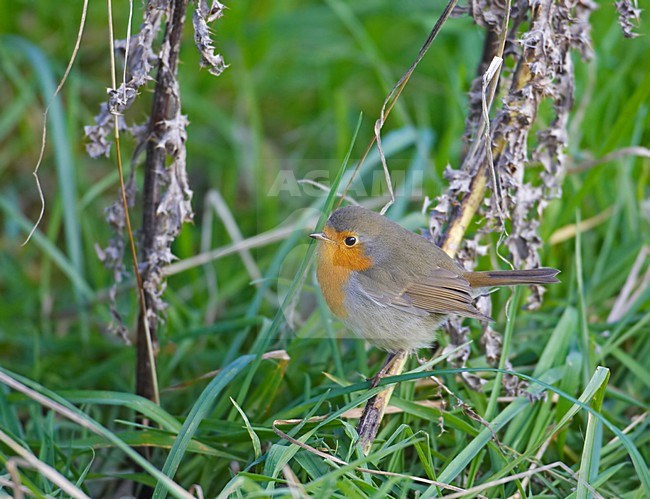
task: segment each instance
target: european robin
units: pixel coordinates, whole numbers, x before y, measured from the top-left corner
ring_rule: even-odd
[[[551,268],[478,272],[468,272],[436,245],[379,214],[358,206],[347,206],[334,211],[329,217],[323,232],[310,234],[319,244],[317,260],[317,278],[328,306],[355,334],[382,349],[392,352],[400,350],[412,351],[418,348],[430,346],[435,340],[435,331],[449,314],[486,320],[492,320],[473,305],[474,298],[489,291],[493,287],[503,286],[557,283],[558,270]]]

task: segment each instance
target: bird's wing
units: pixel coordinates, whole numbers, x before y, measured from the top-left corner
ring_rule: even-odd
[[[385,279],[379,279],[371,273],[359,273],[357,279],[362,292],[370,299],[383,306],[390,306],[415,315],[442,314],[452,314],[485,320],[493,320],[483,314],[474,306],[469,282],[462,276],[452,271],[441,268],[436,268],[429,272],[426,277],[414,279],[402,285]]]

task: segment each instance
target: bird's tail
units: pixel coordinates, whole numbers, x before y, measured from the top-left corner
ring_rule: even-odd
[[[553,268],[539,268],[535,269],[471,272],[464,273],[464,276],[473,288],[485,288],[503,286],[525,285],[538,284],[549,284],[561,282],[555,277],[560,271]]]

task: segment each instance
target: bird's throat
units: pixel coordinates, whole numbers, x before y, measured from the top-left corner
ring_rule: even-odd
[[[341,318],[345,318],[347,314],[344,304],[347,285],[352,272],[366,270],[372,266],[372,260],[364,255],[362,247],[346,248],[334,242],[323,242],[319,244],[317,260],[317,277],[324,297],[328,305],[334,314]],[[332,235],[326,233],[327,237]]]

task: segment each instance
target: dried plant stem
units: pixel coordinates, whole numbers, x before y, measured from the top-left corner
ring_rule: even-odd
[[[505,4],[505,11],[499,36],[491,29],[484,42],[483,56],[479,68],[479,74],[483,83],[480,101],[474,103],[478,108],[473,113],[477,118],[478,132],[473,145],[462,162],[472,170],[472,164],[479,164],[471,181],[469,192],[464,195],[458,207],[452,215],[440,245],[443,250],[453,257],[458,253],[464,236],[471,221],[483,201],[488,183],[488,165],[494,170],[495,158],[504,150],[504,145],[493,149],[490,139],[489,113],[498,85],[510,15],[510,1]],[[368,455],[378,431],[380,424],[394,388],[392,385],[369,400],[364,410],[357,428],[363,452]],[[382,369],[386,375],[399,375],[403,371],[409,352],[399,351],[391,360],[390,369]],[[497,176],[493,173],[493,183]]]
[[[23,488],[18,470],[18,458],[12,458],[7,460],[5,465],[7,472],[11,478],[10,485],[14,491],[14,499],[24,499]],[[29,489],[26,490],[29,492]]]
[[[147,309],[145,296],[142,279],[137,263],[137,255],[131,222],[129,213],[124,180],[119,137],[118,118],[116,115],[115,120],[115,139],[116,161],[119,174],[121,196],[124,212],[130,250],[132,258],[137,290],[140,315],[144,317]],[[145,328],[146,352],[149,359],[147,376],[151,379],[152,391],[150,399],[159,404],[159,395],[153,343],[147,320],[143,327]]]
[[[551,15],[562,17],[565,13],[550,0],[530,5],[531,27],[521,38],[526,42],[517,60],[509,90],[490,130],[489,111],[498,83],[499,71],[495,62],[503,58],[506,36],[514,37],[522,15],[514,19],[512,31],[508,34],[510,2],[505,3],[499,40],[492,33],[486,37],[482,65],[490,64],[482,81],[480,99],[473,95],[467,129],[475,138],[456,179],[468,178],[468,185],[459,181],[443,199],[445,209],[437,211],[435,222],[436,231],[442,235],[439,244],[452,258],[459,252],[463,238],[472,218],[481,206],[490,180],[493,193],[491,203],[503,231],[503,213],[516,208],[517,212],[508,214],[516,229],[514,236],[509,237],[508,244],[517,264],[535,264],[537,239],[533,222],[528,219],[528,212],[539,205],[526,202],[525,194],[531,194],[532,186],[523,183],[523,167],[527,159],[526,151],[527,137],[535,120],[540,102],[546,97],[544,82],[559,80],[556,86],[559,96],[554,101],[557,117],[552,130],[546,132],[549,137],[560,137],[544,143],[550,159],[541,159],[547,169],[545,180],[551,193],[562,163],[561,151],[565,143],[563,131],[572,101],[572,76],[569,52],[571,48],[565,24],[551,24]],[[364,451],[369,452],[391,393],[386,392],[370,400],[363,414],[359,432]],[[535,65],[540,57],[546,57],[543,44],[538,40],[541,28],[557,30],[550,33],[565,42],[549,63]],[[506,181],[507,199],[500,197],[500,184]],[[573,41],[585,53],[588,42]],[[400,374],[402,366],[395,364],[392,374]],[[587,8],[579,13],[584,19],[589,13]],[[538,291],[536,295],[537,303],[542,297]],[[488,82],[488,73],[492,73],[492,80]]]
[[[483,163],[472,182],[472,189],[462,201],[459,209],[450,223],[441,248],[453,257],[457,253],[464,235],[471,220],[478,209],[484,197],[488,176],[487,169]],[[390,385],[387,389],[379,393],[368,401],[361,416],[357,429],[364,454],[368,454],[376,436],[386,408],[392,395],[395,385]],[[385,369],[385,376],[393,376],[401,374],[404,368],[409,352],[399,351],[391,360],[390,368]]]
[[[130,216],[124,179],[122,158],[120,145],[119,116],[114,113],[114,134],[116,157],[116,164],[118,171],[120,186],[120,196],[124,212],[125,222],[131,255],[132,259],[138,297],[139,308],[142,315],[146,315],[146,304],[142,280],[137,263],[137,255]],[[110,47],[114,47],[114,36],[112,14],[112,0],[107,0]],[[112,79],[112,88],[116,90],[116,69],[114,52],[111,48],[110,53],[111,79]],[[152,368],[149,374],[153,380],[153,383],[155,387],[153,400],[159,404],[159,397],[157,385],[157,379],[154,362],[149,364]],[[153,358],[153,347],[148,350]],[[147,333],[150,345],[150,335]]]
[[[368,400],[357,427],[357,431],[359,435],[359,443],[365,456],[369,453],[377,433],[387,406],[396,384],[391,384],[387,388]],[[384,376],[392,376],[401,374],[408,358],[409,352],[402,350],[392,356],[382,370]]]
[[[485,164],[482,164],[472,181],[470,191],[462,200],[459,208],[454,214],[451,220],[440,247],[452,257],[456,255],[460,247],[463,238],[471,220],[477,211],[484,197],[487,186],[488,172]]]
[[[382,215],[394,203],[394,196],[388,168],[381,146],[380,132],[390,112],[400,96],[414,71],[430,47],[443,25],[447,21],[458,0],[450,0],[447,4],[413,63],[392,89],[383,103],[379,119],[376,121],[374,129],[375,134],[361,159],[358,163],[348,184],[343,192],[344,198],[357,172],[370,150],[374,142],[377,142],[378,149],[390,194],[391,199],[384,206],[381,210]],[[363,452],[366,454],[370,451],[394,388],[393,384],[386,389],[370,399],[366,405],[357,428]],[[403,370],[410,351],[398,351],[392,357],[388,357],[386,364],[380,373],[381,376],[399,375]]]
[[[157,230],[156,210],[159,205],[161,188],[159,172],[164,170],[167,153],[166,149],[160,146],[165,123],[172,118],[176,104],[171,101],[175,98],[169,89],[176,76],[178,60],[187,0],[174,0],[172,4],[172,14],[167,23],[163,44],[169,44],[169,58],[160,58],[153,100],[146,151],[146,155],[143,194],[142,247],[142,261],[146,263],[143,272],[143,282],[147,282],[150,269],[146,264],[155,249],[155,241]],[[158,390],[155,372],[155,352],[157,348],[157,314],[147,312],[153,308],[153,297],[147,292],[144,297],[145,309],[140,311],[138,323],[137,340],[136,394],[152,400],[158,400]]]
[[[534,476],[545,472],[549,472],[555,468],[559,468],[574,478],[576,482],[580,482],[586,485],[587,489],[598,499],[602,499],[603,496],[598,493],[595,489],[563,462],[558,461],[554,463],[548,464],[506,477],[500,479],[494,480],[478,485],[459,493],[455,493],[444,496],[450,499],[456,499],[465,497],[469,497],[482,491],[523,478],[527,480]],[[522,497],[518,491],[508,499],[522,498]],[[568,482],[568,479],[560,474],[551,475]]]
[[[119,176],[121,196],[125,217],[125,221],[136,282],[140,314],[146,317],[146,303],[142,279],[137,263],[137,255],[126,195],[120,146],[119,131],[117,121],[119,117],[115,116],[115,142],[116,160]],[[145,321],[147,348],[147,353],[150,358],[148,376],[152,378],[153,391],[151,400],[159,405],[159,395],[156,370],[155,369],[155,360],[153,350],[153,344],[148,325]]]
[[[461,202],[459,207],[454,213],[445,233],[441,248],[454,258],[460,248],[462,240],[471,220],[479,208],[485,194],[488,178],[487,164],[483,160],[471,183],[470,192],[465,195]],[[368,454],[376,436],[386,408],[395,386],[392,385],[369,400],[361,417],[357,430],[359,434],[361,445],[364,453]],[[386,375],[392,376],[402,374],[409,352],[399,351],[392,360],[390,368],[386,370]],[[491,88],[490,102],[492,99],[496,83]],[[493,44],[493,40],[487,39],[486,43]],[[469,157],[474,156],[475,151],[471,151]],[[494,83],[498,78],[494,78]]]

